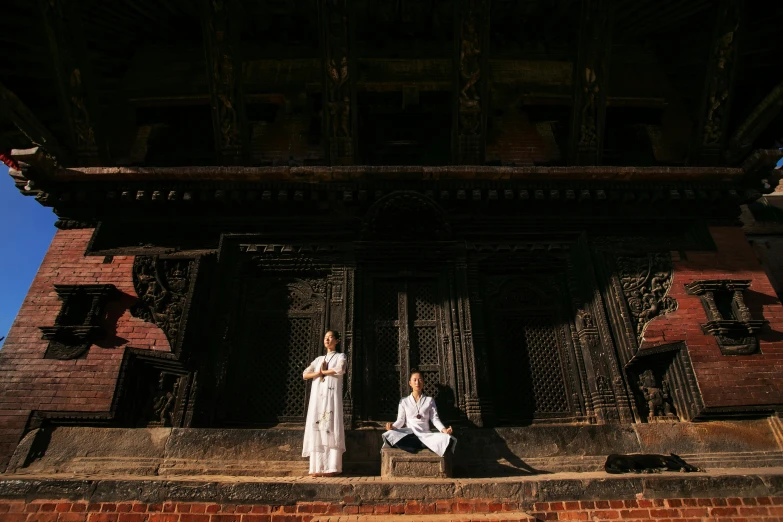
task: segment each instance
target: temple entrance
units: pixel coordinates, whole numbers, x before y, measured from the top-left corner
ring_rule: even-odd
[[[406,277],[378,276],[368,278],[365,290],[365,310],[364,317],[367,339],[365,343],[366,364],[364,370],[365,388],[368,392],[365,408],[365,418],[377,421],[386,421],[395,419],[400,397],[411,393],[408,384],[411,368],[417,368],[425,378],[425,393],[437,399],[445,378],[443,367],[442,341],[444,334],[441,330],[442,299],[437,277]]]
[[[308,282],[297,278],[257,277],[247,279],[241,293],[241,305],[237,307],[239,337],[232,349],[226,381],[227,395],[232,400],[226,401],[226,426],[260,426],[284,422],[304,422],[308,384],[302,378],[302,372],[313,359],[322,352],[323,319],[324,305],[322,298],[315,293]]]
[[[556,327],[557,311],[554,303],[534,288],[518,282],[510,284],[501,290],[491,302],[491,311],[488,323],[491,327],[490,365],[493,378],[491,383],[498,425],[522,425],[537,421],[550,421],[558,418],[571,417],[573,413],[570,403],[562,350]]]

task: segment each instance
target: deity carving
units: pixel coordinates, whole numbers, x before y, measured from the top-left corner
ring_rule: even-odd
[[[179,387],[179,383],[175,376],[166,372],[161,372],[159,378],[157,391],[152,403],[152,414],[153,420],[148,424],[165,427],[173,425],[173,414]]]
[[[652,422],[657,418],[669,418],[676,419],[676,415],[674,414],[668,382],[664,379],[658,380],[652,369],[647,369],[639,375],[638,382],[638,387],[643,396],[648,408],[648,422]]]

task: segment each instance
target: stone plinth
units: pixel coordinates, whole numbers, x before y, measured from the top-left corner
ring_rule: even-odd
[[[415,454],[392,448],[382,448],[381,477],[406,477],[429,478],[447,478],[452,476],[452,453],[448,450],[443,458],[428,449],[424,449]]]

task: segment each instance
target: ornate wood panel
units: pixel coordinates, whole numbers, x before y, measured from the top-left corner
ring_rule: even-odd
[[[366,287],[365,329],[371,341],[364,344],[368,363],[364,382],[371,395],[370,403],[366,405],[367,415],[371,420],[387,420],[395,417],[399,398],[410,393],[408,384],[411,368],[417,368],[425,379],[425,393],[437,399],[446,377],[443,364],[443,335],[440,325],[439,287],[437,278],[369,278]]]
[[[256,277],[248,280],[240,298],[239,341],[229,367],[227,381],[230,393],[228,424],[260,424],[278,421],[302,421],[306,412],[307,384],[301,377],[302,371],[317,355],[322,332],[325,306],[323,296],[315,291],[311,284],[299,278]]]
[[[573,406],[569,398],[571,393],[568,381],[568,363],[564,351],[565,338],[558,328],[558,303],[544,293],[541,288],[519,279],[493,278],[498,290],[490,300],[488,323],[492,329],[490,340],[489,361],[492,378],[492,390],[497,421],[502,424],[511,424],[539,419],[574,416]]]

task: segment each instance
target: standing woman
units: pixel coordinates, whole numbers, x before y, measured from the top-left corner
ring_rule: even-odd
[[[345,441],[343,421],[343,407],[342,403],[343,377],[346,367],[346,355],[335,351],[340,338],[337,332],[331,330],[326,332],[323,343],[327,351],[326,355],[317,357],[303,373],[303,378],[313,380],[307,414],[302,457],[310,457],[309,475],[316,477],[337,475],[342,472],[342,455],[345,451]]]

